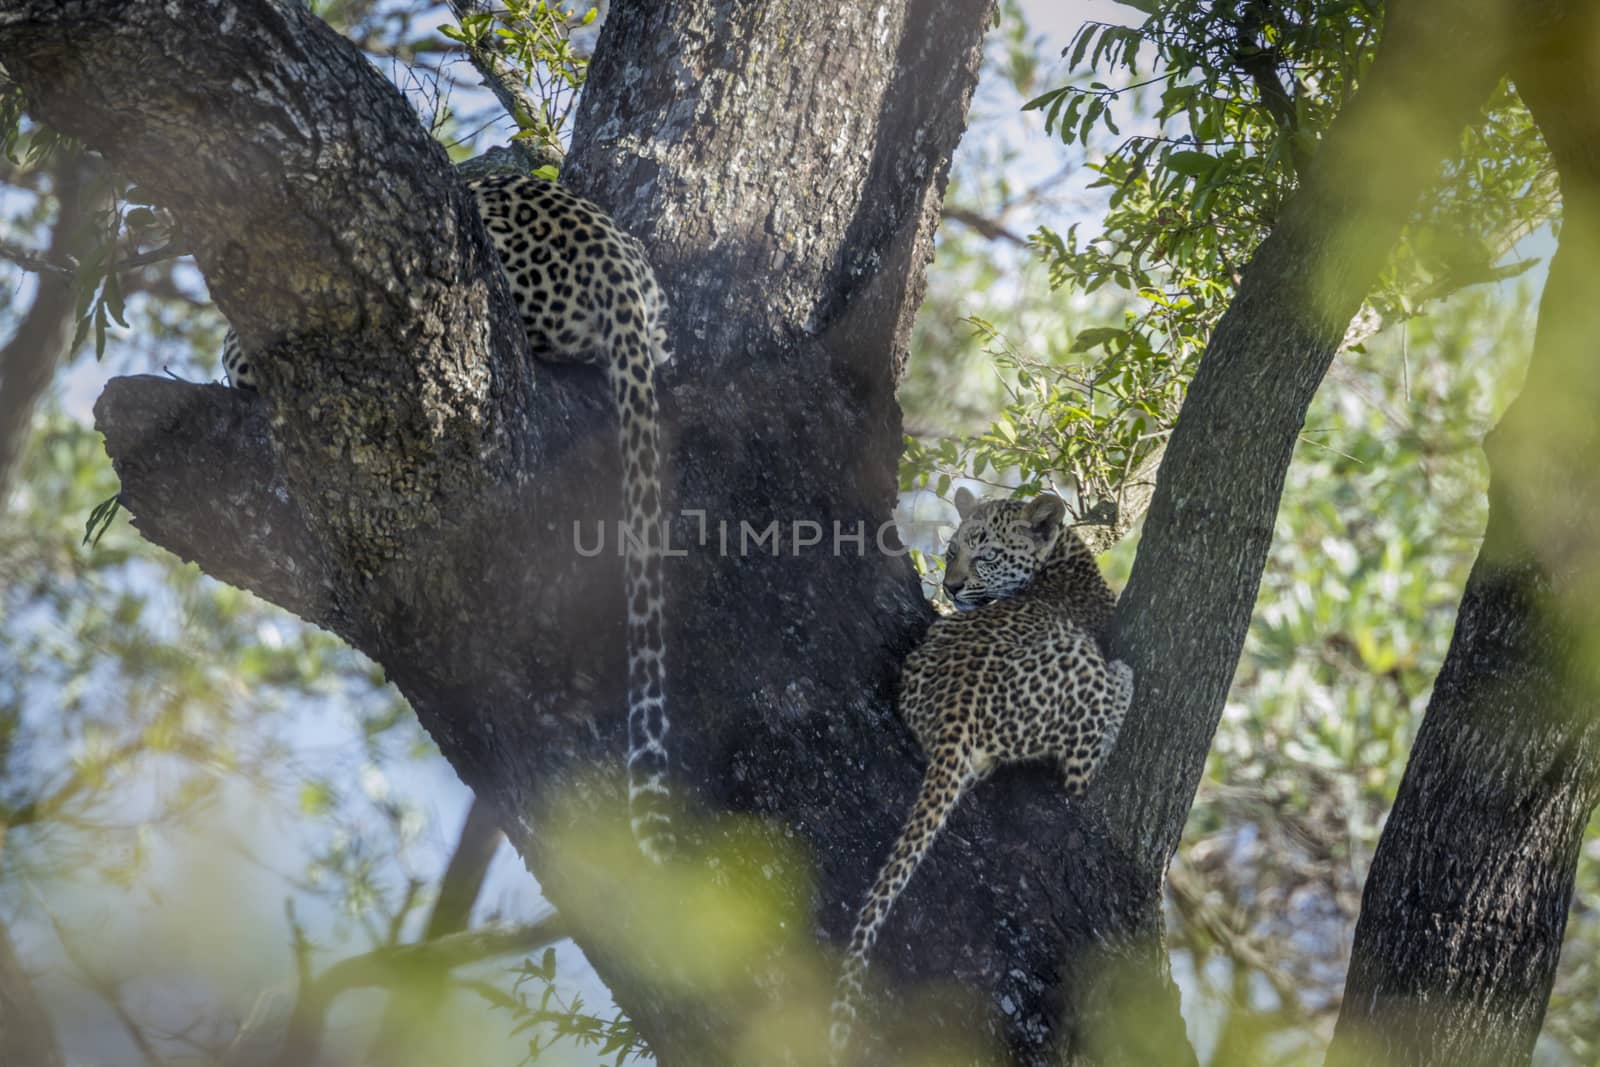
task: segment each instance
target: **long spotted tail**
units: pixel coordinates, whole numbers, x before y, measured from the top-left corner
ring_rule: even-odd
[[[664,862],[674,843],[669,804],[667,732],[670,726],[665,703],[664,585],[662,576],[663,530],[660,484],[658,417],[651,352],[645,339],[626,331],[618,340],[620,351],[609,367],[608,376],[617,408],[623,469],[625,584],[627,606],[628,794],[632,832],[642,852],[655,863]]]
[[[961,753],[946,751],[932,753],[919,793],[892,852],[879,873],[857,920],[832,1004],[830,1036],[833,1063],[842,1063],[863,994],[863,981],[869,955],[892,908],[963,795],[979,777]]]

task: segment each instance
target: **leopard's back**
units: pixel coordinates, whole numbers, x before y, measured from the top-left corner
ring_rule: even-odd
[[[1064,506],[1056,497],[977,503],[962,490],[956,498],[964,520],[952,541],[946,568],[946,589],[964,613],[937,619],[903,665],[897,709],[918,739],[928,760],[921,790],[858,916],[834,999],[831,1041],[835,1063],[843,1059],[861,998],[868,957],[896,901],[965,792],[1003,763],[1044,757],[1056,760],[1069,796],[1080,795],[1114,745],[1134,691],[1131,668],[1105,658],[1099,637],[1116,601],[1085,546],[1064,523]]]

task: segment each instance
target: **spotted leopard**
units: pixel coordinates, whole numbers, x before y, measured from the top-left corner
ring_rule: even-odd
[[[904,664],[898,700],[899,713],[915,734],[928,759],[922,786],[900,835],[859,913],[833,1003],[831,1041],[835,1063],[843,1059],[862,996],[868,957],[893,906],[961,798],[1002,763],[1037,758],[1056,760],[1069,796],[1080,796],[1115,742],[1133,694],[1133,672],[1124,662],[1107,660],[1098,642],[1115,606],[1115,598],[1087,547],[1066,525],[1064,502],[1052,495],[977,503],[963,488],[955,498],[962,521],[949,545],[944,585],[960,613],[936,620]]]
[[[598,206],[549,181],[529,176],[495,176],[470,183],[482,221],[500,258],[533,354],[546,361],[592,363],[605,369],[618,414],[627,533],[625,541],[628,684],[628,786],[632,832],[645,854],[659,863],[672,845],[666,739],[664,608],[658,408],[654,382],[655,366],[670,359],[665,330],[666,305],[642,244],[621,229]],[[254,389],[258,378],[232,330],[224,339],[223,362],[231,385]]]

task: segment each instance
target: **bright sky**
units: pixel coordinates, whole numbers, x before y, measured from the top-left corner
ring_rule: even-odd
[[[1108,0],[1021,0],[1021,6],[1027,19],[1036,31],[1057,44],[1058,50],[1063,49],[1081,24],[1092,20],[1134,25],[1144,17],[1137,9]]]

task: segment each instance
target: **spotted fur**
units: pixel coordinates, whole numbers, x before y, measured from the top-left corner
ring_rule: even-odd
[[[523,176],[497,176],[470,183],[480,215],[504,267],[533,355],[546,361],[591,363],[605,369],[618,414],[627,536],[625,541],[628,683],[628,784],[632,831],[643,852],[659,863],[672,845],[666,740],[664,603],[658,407],[654,381],[655,366],[671,358],[665,334],[665,304],[642,244],[619,228],[599,207],[547,180]],[[232,330],[224,340],[223,363],[232,385],[255,389],[256,377]]]
[[[1133,693],[1133,674],[1125,663],[1107,660],[1098,642],[1116,600],[1083,542],[1064,523],[1065,505],[1055,496],[978,503],[963,489],[955,499],[963,520],[949,546],[944,585],[961,613],[936,620],[904,664],[897,707],[929,759],[923,783],[900,835],[859,913],[834,1000],[831,1041],[836,1062],[843,1058],[862,995],[868,957],[893,906],[961,798],[1001,763],[1047,757],[1059,765],[1069,797],[1081,795],[1115,742]]]

